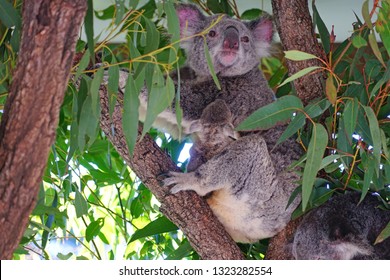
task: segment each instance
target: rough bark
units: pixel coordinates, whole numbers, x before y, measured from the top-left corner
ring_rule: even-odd
[[[192,246],[202,259],[218,259],[222,260],[233,259],[243,259],[243,255],[237,245],[226,232],[224,228],[213,214],[207,203],[194,192],[181,192],[174,195],[170,194],[167,188],[161,186],[162,174],[166,174],[170,171],[178,171],[177,167],[172,161],[168,155],[157,146],[153,139],[146,135],[141,141],[139,138],[135,147],[133,156],[130,156],[122,129],[122,108],[120,104],[123,99],[123,94],[119,91],[118,96],[118,101],[111,119],[109,113],[108,97],[106,88],[102,86],[100,91],[102,112],[101,121],[101,127],[114,146],[122,157],[141,180],[151,191],[161,203],[161,211],[174,223],[182,230],[190,242]],[[143,130],[139,129],[139,134]]]
[[[281,41],[282,46],[284,50],[298,50],[313,54],[326,61],[326,55],[323,49],[318,42],[314,32],[312,20],[309,12],[307,0],[272,0],[273,13],[276,25]],[[266,259],[281,260],[286,260],[293,259],[290,243],[301,219],[297,219],[289,223],[284,230],[270,240],[269,246],[266,255]],[[321,97],[324,93],[324,77],[322,73],[307,75],[294,81],[295,88],[298,95],[305,105],[315,98]],[[312,66],[324,66],[317,60],[308,60],[299,62],[295,62],[287,59],[286,62],[290,76],[302,69]]]
[[[326,61],[326,55],[323,49],[319,44],[314,31],[313,25],[308,6],[308,0],[272,0],[273,12],[277,30],[280,37],[283,50],[298,50],[310,53]],[[294,81],[294,86],[298,95],[305,105],[312,100],[323,95],[324,91],[324,78],[322,73],[314,73],[316,74],[307,75]],[[303,61],[296,61],[286,60],[286,62],[290,75],[310,66],[323,66],[320,61],[314,59]]]
[[[35,205],[36,199],[51,146],[55,139],[55,134],[58,123],[59,113],[67,84],[79,30],[87,7],[85,0],[37,0],[33,1],[24,1],[22,35],[17,67],[14,74],[10,92],[6,103],[0,129],[0,259],[9,259],[18,245],[28,222],[29,216]]]

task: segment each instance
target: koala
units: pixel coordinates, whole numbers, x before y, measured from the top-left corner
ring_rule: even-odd
[[[193,121],[190,127],[190,132],[193,136],[194,140],[194,144],[190,150],[191,159],[187,167],[187,171],[192,171],[219,153],[232,142],[239,138],[239,134],[234,129],[232,122],[232,115],[224,100],[216,100],[205,108],[202,113],[200,120]]]
[[[337,195],[323,205],[313,210],[306,215],[297,229],[294,238],[292,245],[292,253],[296,259],[323,259],[327,260],[344,259],[390,259],[390,238],[374,246],[375,240],[379,234],[386,226],[390,221],[390,211],[378,209],[379,201],[374,195],[367,195],[365,199],[359,204],[360,194],[355,192],[342,195]]]
[[[196,6],[187,4],[179,4],[176,8],[180,25],[181,39],[181,47],[185,50],[187,57],[187,65],[180,70],[180,105],[183,110],[182,128],[184,134],[189,134],[192,121],[199,120],[203,111],[209,104],[218,99],[225,101],[232,115],[232,123],[235,127],[257,109],[274,101],[275,97],[259,67],[260,58],[267,56],[270,51],[273,34],[273,25],[270,16],[265,16],[255,21],[245,22],[225,16],[220,19],[218,15],[210,16],[204,16]],[[176,119],[174,100],[171,107],[158,115],[153,126],[168,133],[175,138],[179,138],[179,131]],[[215,72],[222,88],[218,89],[212,77],[205,57],[204,42],[204,37],[195,35],[210,27],[205,37]],[[148,92],[145,87],[140,94],[140,104],[139,112],[140,120],[144,121],[146,116]],[[123,72],[124,78],[121,84],[124,89],[127,74]],[[173,74],[172,79],[177,83],[177,74]]]
[[[202,196],[207,196],[207,201],[214,213],[235,241],[245,243],[250,243],[275,235],[288,223],[292,212],[299,203],[299,197],[288,206],[289,199],[296,186],[295,182],[300,178],[295,172],[286,169],[293,161],[299,159],[302,152],[299,145],[291,138],[276,147],[276,142],[285,129],[281,126],[275,127],[266,131],[242,133],[236,141],[226,135],[230,126],[235,127],[256,110],[274,101],[275,97],[259,67],[260,58],[269,55],[273,33],[273,24],[270,16],[264,16],[256,20],[246,22],[225,16],[205,16],[193,5],[181,4],[176,7],[180,25],[181,45],[187,56],[187,64],[177,73],[173,73],[172,78],[180,90],[180,105],[183,111],[182,129],[184,134],[195,134],[195,146],[190,153],[194,156],[188,170],[194,172],[184,173],[172,173],[164,182],[164,186],[171,186],[172,193],[191,189]],[[179,130],[176,122],[175,99],[170,107],[157,116],[153,126],[170,134],[175,138],[179,138]],[[148,92],[146,87],[141,90],[139,112],[140,120],[144,121],[146,117],[148,97]],[[206,40],[214,70],[220,83],[219,89],[212,78],[205,56],[204,40]],[[123,91],[128,73],[121,72],[120,86]],[[205,36],[195,36],[206,30]],[[221,113],[219,121],[215,112]],[[202,130],[194,129],[197,124]]]

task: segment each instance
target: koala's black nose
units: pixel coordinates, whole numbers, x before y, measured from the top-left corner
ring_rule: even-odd
[[[239,48],[239,36],[238,31],[235,27],[231,26],[230,26],[225,30],[224,35],[223,47],[224,49],[233,50],[238,50]]]

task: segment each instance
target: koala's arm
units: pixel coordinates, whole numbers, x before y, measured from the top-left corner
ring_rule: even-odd
[[[230,145],[219,154],[199,167],[196,171],[188,173],[172,173],[170,178],[165,179],[164,183],[166,186],[171,185],[175,185],[171,190],[172,194],[185,190],[193,190],[202,196],[212,191],[224,188],[230,190],[232,194],[236,194],[243,190],[259,184],[266,185],[273,185],[276,181],[276,176],[270,156],[269,156],[266,144],[263,138],[256,135],[250,135],[237,140]]]

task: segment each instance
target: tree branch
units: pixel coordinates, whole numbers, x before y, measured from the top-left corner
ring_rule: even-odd
[[[282,46],[285,51],[292,50],[298,50],[312,54],[326,61],[326,55],[323,49],[319,44],[314,31],[313,25],[308,6],[308,0],[272,0],[273,13],[277,29],[281,40]],[[315,73],[317,74],[307,75],[294,81],[295,88],[298,95],[305,105],[315,98],[323,96],[324,90],[324,77],[322,73]],[[310,66],[323,66],[320,61],[314,59],[302,61],[295,61],[287,60],[286,62],[290,75]]]
[[[0,259],[11,259],[14,251],[18,245],[28,222],[29,216],[35,205],[36,199],[46,165],[50,148],[55,139],[55,134],[58,123],[59,113],[67,84],[79,30],[87,7],[85,0],[38,0],[34,1],[23,1],[23,21],[21,45],[16,69],[0,127]]]
[[[195,192],[181,192],[174,195],[170,194],[168,188],[162,187],[160,175],[168,173],[170,171],[178,171],[177,167],[167,154],[158,147],[152,138],[147,135],[141,140],[139,139],[135,147],[133,157],[130,156],[122,129],[122,106],[123,94],[118,92],[118,101],[113,114],[110,118],[107,89],[102,85],[100,91],[102,112],[101,119],[101,125],[102,129],[122,157],[141,180],[151,191],[161,203],[161,211],[174,223],[182,230],[190,242],[192,246],[203,259],[243,259],[243,255],[237,245],[226,232],[224,228],[212,212],[205,200],[197,195]],[[142,130],[143,129],[139,129],[139,138]]]

